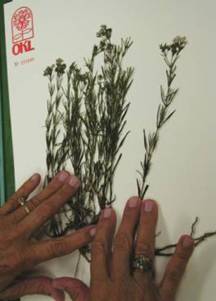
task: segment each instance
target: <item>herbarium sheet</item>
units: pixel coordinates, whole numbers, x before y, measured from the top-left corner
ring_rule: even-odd
[[[199,217],[195,237],[216,229],[216,190],[215,186],[216,170],[215,152],[216,148],[216,119],[215,64],[216,43],[214,38],[216,23],[215,16],[216,4],[210,0],[172,1],[122,0],[118,1],[30,0],[15,0],[5,5],[5,16],[9,88],[16,184],[16,188],[35,171],[41,173],[44,178],[41,189],[59,169],[67,168],[84,178],[83,195],[79,195],[83,207],[77,208],[73,199],[64,213],[63,227],[59,228],[56,224],[48,229],[50,234],[60,235],[68,230],[83,226],[94,219],[101,208],[112,203],[120,217],[126,201],[130,196],[139,194],[159,201],[160,215],[158,226],[157,247],[176,242],[181,234],[190,232],[195,218]],[[215,292],[216,261],[215,252],[216,242],[213,237],[196,248],[177,300],[192,301],[214,300]],[[54,276],[74,276],[79,257],[78,253],[43,264],[34,272]],[[79,277],[88,283],[89,279],[88,249],[84,249],[77,272]],[[167,261],[166,257],[159,257],[156,265],[162,272]],[[49,300],[49,297],[33,296],[22,300]],[[70,208],[73,221],[69,224],[65,218],[70,218]],[[97,203],[88,207],[89,199]]]

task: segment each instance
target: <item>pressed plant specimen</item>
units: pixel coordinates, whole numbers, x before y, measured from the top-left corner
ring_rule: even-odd
[[[137,179],[137,183],[138,195],[143,199],[149,187],[146,183],[147,178],[149,174],[152,162],[152,158],[155,151],[157,147],[159,140],[160,131],[170,118],[174,115],[175,111],[176,110],[169,112],[169,109],[173,102],[178,92],[178,89],[173,88],[172,85],[176,76],[177,62],[180,56],[181,51],[186,47],[187,41],[185,37],[176,37],[171,44],[161,44],[160,47],[162,56],[166,64],[166,81],[167,83],[166,92],[162,84],[160,88],[161,94],[161,104],[159,104],[157,112],[156,125],[156,129],[153,133],[149,133],[148,138],[145,130],[143,130],[144,146],[145,149],[144,160],[140,163],[141,167],[141,171],[139,171],[140,179]]]
[[[157,148],[159,141],[161,131],[163,127],[175,113],[175,109],[170,111],[170,108],[173,103],[178,92],[178,89],[173,87],[174,81],[176,77],[177,65],[181,53],[187,44],[187,38],[178,36],[173,39],[172,43],[170,44],[165,43],[160,45],[160,50],[166,66],[166,87],[160,86],[160,90],[161,102],[158,107],[156,119],[156,127],[155,131],[147,135],[146,130],[143,130],[144,154],[144,159],[140,163],[140,170],[138,170],[137,187],[137,191],[140,198],[143,199],[149,187],[147,183],[147,179],[151,169],[153,156]],[[208,232],[196,238],[194,236],[196,232],[196,226],[199,220],[197,216],[194,222],[191,227],[191,235],[195,241],[195,245],[199,244],[209,237],[216,235],[216,232]],[[173,255],[172,250],[177,244],[166,245],[166,246],[154,249],[157,256],[169,256]]]
[[[115,202],[115,195],[113,191],[114,183],[114,175],[122,156],[121,149],[129,132],[125,130],[126,124],[126,116],[130,104],[127,100],[127,94],[133,80],[133,68],[123,66],[123,61],[133,42],[129,39],[122,39],[120,44],[115,44],[111,42],[112,30],[102,25],[97,35],[99,41],[98,45],[94,45],[90,59],[86,59],[83,70],[74,62],[67,68],[62,59],[58,59],[55,65],[46,68],[44,75],[48,77],[49,87],[48,113],[46,123],[47,169],[46,185],[57,172],[67,166],[80,178],[82,185],[77,195],[69,200],[65,208],[49,223],[47,232],[52,236],[59,236],[63,234],[69,229],[77,229],[86,225],[96,222],[100,211]],[[101,66],[96,69],[95,65],[102,61]]]
[[[46,233],[51,236],[62,236],[69,230],[75,230],[90,224],[96,223],[101,210],[112,205],[115,200],[114,185],[114,177],[122,156],[121,149],[129,133],[126,127],[127,121],[126,117],[130,104],[127,99],[128,92],[132,84],[134,69],[130,67],[125,67],[124,60],[126,55],[132,44],[131,38],[124,39],[118,44],[112,43],[112,29],[102,25],[97,35],[99,42],[93,46],[90,58],[84,61],[84,67],[79,67],[74,61],[68,68],[62,59],[58,59],[55,64],[46,68],[44,75],[48,77],[49,98],[47,103],[46,138],[47,154],[46,158],[47,168],[46,185],[56,173],[67,167],[81,180],[81,186],[77,194],[69,200],[67,204],[46,226]],[[169,111],[178,92],[173,86],[177,68],[177,62],[187,43],[186,37],[176,37],[171,44],[160,44],[160,50],[166,66],[166,87],[160,86],[161,102],[157,110],[156,127],[154,132],[148,134],[143,130],[144,156],[137,180],[138,195],[143,199],[148,189],[147,179],[151,168],[153,155],[157,148],[162,128],[176,111]],[[164,253],[175,245],[169,245],[155,250],[156,255],[168,256],[172,253]],[[195,239],[197,244],[216,233],[212,232]],[[88,259],[88,247],[79,251]],[[191,230],[191,235],[195,234],[196,219]]]

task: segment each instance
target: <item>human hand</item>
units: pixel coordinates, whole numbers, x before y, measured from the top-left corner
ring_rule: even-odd
[[[64,278],[53,280],[53,286],[58,289],[66,290],[75,301],[170,301],[174,301],[177,291],[179,285],[190,257],[193,253],[194,245],[193,239],[187,235],[183,235],[178,242],[174,255],[171,257],[162,280],[159,284],[156,284],[153,264],[155,252],[155,234],[158,212],[156,202],[150,200],[142,201],[134,196],[127,203],[119,229],[113,244],[113,238],[116,222],[115,212],[111,208],[104,210],[97,226],[96,235],[92,245],[91,280],[90,289],[77,280],[76,284],[69,278]],[[131,267],[131,263],[134,257],[138,259],[141,254],[147,261],[146,270]]]
[[[59,210],[77,190],[80,184],[77,178],[64,171],[63,171],[54,178],[45,189],[26,202],[26,206],[20,206],[21,197],[26,199],[40,183],[40,176],[37,174],[27,181],[5,204],[0,210],[0,299],[8,299],[20,297],[27,294],[40,293],[50,295],[58,299],[63,293],[52,287],[52,280],[44,277],[40,278],[19,280],[19,276],[24,272],[30,270],[36,265],[50,259],[68,254],[81,247],[88,244],[92,239],[94,234],[91,230],[95,228],[90,226],[69,235],[61,238],[38,241],[34,239],[34,235],[40,227],[44,225],[46,221],[59,211]]]

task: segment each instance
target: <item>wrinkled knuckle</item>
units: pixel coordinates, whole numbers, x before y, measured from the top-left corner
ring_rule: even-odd
[[[7,246],[7,241],[5,237],[2,235],[0,235],[0,250],[3,249],[4,251],[6,244]]]
[[[189,258],[189,256],[188,252],[180,251],[182,252],[178,252],[177,254],[178,258],[182,261],[180,262],[187,262]]]
[[[56,194],[55,198],[57,203],[58,202],[61,200],[61,201],[64,200],[65,200],[70,197],[72,193],[71,194],[71,190],[68,186],[70,185],[64,185],[64,187],[60,190],[59,190],[58,194]]]
[[[37,207],[41,202],[41,199],[39,197],[35,196],[29,203],[31,203],[32,208],[33,207]]]
[[[6,251],[6,248],[10,247],[18,237],[18,233],[19,234],[16,228],[12,227],[12,228],[5,230],[5,232],[2,232],[0,236],[0,247],[5,249]]]
[[[70,196],[74,190],[74,187],[70,185],[68,184],[70,183],[66,183],[60,191],[60,193],[63,195],[61,196],[68,197],[68,195]]]
[[[141,239],[140,241],[137,241],[136,246],[136,254],[139,255],[143,255],[147,257],[152,258],[154,256],[154,252],[153,248],[150,244],[146,243],[143,243]]]
[[[181,273],[179,269],[175,269],[171,271],[170,272],[167,277],[168,277],[168,279],[171,283],[176,284],[178,283],[181,277]]]
[[[46,249],[43,255],[45,255],[45,257],[51,259],[57,257],[57,252],[59,252],[59,246],[55,245],[53,243],[48,245],[47,245]]]
[[[98,300],[102,300],[104,301],[108,299],[107,291],[108,293],[109,291],[109,290],[108,286],[104,284],[105,280],[100,278],[98,279],[94,279],[92,286],[91,284],[90,296],[90,300],[94,301]],[[113,298],[112,300],[114,301]],[[95,297],[96,295],[96,299]],[[99,288],[101,289],[98,289]]]
[[[102,241],[97,240],[99,241],[94,241],[92,245],[92,252],[95,256],[99,255],[104,252],[106,248],[105,243],[106,242]]]
[[[26,262],[26,259],[24,253],[25,252],[19,251],[13,253],[13,256],[10,256],[8,259],[9,264],[10,268],[12,271],[16,270],[21,269],[23,270],[25,266]]]
[[[21,196],[27,198],[29,194],[29,187],[28,183],[27,183],[23,185],[16,194],[16,196],[17,198]]]
[[[48,193],[52,193],[58,189],[62,184],[63,186],[63,182],[59,182],[59,181],[58,179],[54,179],[50,184],[51,185],[47,186],[47,191]]]
[[[59,241],[55,242],[52,246],[51,244],[50,251],[51,256],[54,255],[52,256],[59,257],[65,255],[66,245],[66,243],[61,241],[57,242]]]
[[[22,187],[20,187],[18,191],[15,192],[14,197],[15,198],[19,198],[19,196],[24,196],[25,194],[25,190],[23,185]]]
[[[146,229],[145,230],[148,234],[148,231],[152,229],[155,225],[155,220],[152,214],[148,214],[150,215],[146,215],[145,218],[142,218],[141,223],[140,225],[142,229]]]
[[[65,197],[67,189],[66,188],[66,184],[63,188],[58,191],[58,194],[56,194],[56,199],[61,199]]]
[[[121,233],[117,234],[114,244],[114,248],[120,250],[124,251],[127,250],[131,250],[132,246],[132,237],[128,234],[124,232],[119,232]]]
[[[35,211],[36,217],[37,218],[39,223],[41,224],[46,222],[53,214],[53,212],[52,214],[53,208],[51,212],[51,208],[47,207],[48,206],[44,206],[40,208],[39,207],[37,211]],[[25,227],[25,231],[27,231],[28,232],[26,228]]]
[[[52,215],[53,210],[54,206],[54,203],[52,207],[51,205],[52,204],[46,203],[48,204],[44,204],[43,207],[42,206],[38,212],[38,216],[40,216],[43,220],[47,218],[48,216]]]
[[[9,259],[7,258],[3,258],[5,259],[1,259],[0,262],[0,274],[1,276],[8,272],[10,272],[12,269],[12,265]]]

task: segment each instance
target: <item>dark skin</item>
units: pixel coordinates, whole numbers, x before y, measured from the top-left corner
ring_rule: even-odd
[[[146,272],[137,269],[133,270],[130,264],[131,256],[133,252],[137,255],[143,254],[154,261],[155,237],[155,233],[158,214],[158,208],[156,202],[152,200],[148,200],[142,201],[136,197],[132,197],[128,202],[124,212],[121,224],[115,237],[114,234],[116,223],[116,216],[114,210],[108,209],[103,212],[97,227],[97,231],[92,246],[91,279],[90,288],[79,282],[75,284],[73,280],[69,278],[62,278],[53,281],[53,287],[66,290],[75,301],[170,301],[174,301],[188,262],[193,252],[194,246],[193,239],[187,235],[183,235],[179,241],[174,254],[168,264],[161,283],[156,283],[152,272]]]
[[[52,280],[47,278],[30,279],[20,278],[24,272],[29,271],[38,264],[51,259],[68,254],[91,242],[93,238],[91,230],[95,227],[88,227],[62,238],[45,240],[42,241],[35,239],[35,235],[40,228],[50,217],[54,216],[73,194],[78,190],[80,183],[78,179],[67,172],[63,171],[54,178],[47,187],[28,201],[27,205],[31,212],[28,214],[18,201],[20,197],[28,197],[40,183],[40,176],[37,174],[27,181],[22,186],[6,203],[0,210],[0,299],[11,299],[22,296],[27,294],[40,293],[51,295],[56,298],[62,297],[62,293],[52,287]]]
[[[57,175],[47,187],[27,203],[32,213],[27,214],[17,201],[19,197],[28,196],[38,185],[40,181],[40,175],[35,175],[33,180],[28,180],[10,199],[0,210],[0,299],[12,300],[18,297],[34,294],[44,294],[52,297],[58,301],[64,301],[64,290],[68,292],[72,299],[78,301],[175,301],[177,291],[194,248],[193,238],[184,234],[180,239],[174,254],[168,264],[163,278],[160,283],[156,283],[152,272],[144,272],[138,269],[133,270],[130,265],[132,253],[146,255],[154,261],[155,233],[158,214],[158,207],[156,202],[152,200],[143,201],[136,197],[131,198],[127,203],[120,226],[115,237],[116,217],[114,210],[109,208],[102,212],[97,228],[89,227],[81,230],[62,238],[43,241],[34,240],[34,235],[42,225],[64,205],[70,196],[74,194],[79,186],[79,180],[65,172],[61,175]],[[94,237],[92,245],[91,280],[89,288],[79,280],[66,277],[53,280],[46,277],[32,278],[26,278],[23,273],[31,269],[36,265],[50,259],[68,254],[92,241]]]

